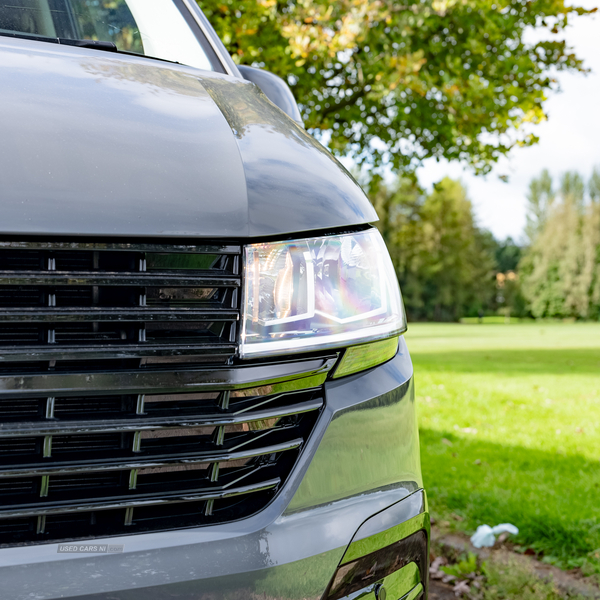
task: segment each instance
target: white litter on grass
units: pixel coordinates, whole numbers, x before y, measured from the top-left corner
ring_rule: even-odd
[[[516,535],[519,531],[517,527],[509,523],[503,523],[492,528],[488,525],[482,525],[478,527],[476,531],[470,539],[470,540],[474,547],[478,548],[487,547],[493,547],[495,542],[495,536],[505,532],[511,534]]]

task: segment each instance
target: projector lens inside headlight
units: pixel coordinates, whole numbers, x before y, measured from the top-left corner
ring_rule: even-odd
[[[397,335],[407,329],[401,296],[393,266],[379,231],[373,229],[356,233],[283,242],[250,245],[245,247],[245,277],[243,325],[241,351],[242,357],[249,357],[345,346]]]

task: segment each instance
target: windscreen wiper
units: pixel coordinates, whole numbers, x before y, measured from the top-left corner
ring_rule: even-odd
[[[88,48],[112,52],[119,52],[117,46],[113,42],[93,40],[82,40],[66,38],[56,38],[59,44],[68,45],[79,47]]]
[[[149,55],[119,49],[113,42],[103,41],[52,37],[0,30],[0,36],[4,36],[8,37],[66,45],[78,47],[94,49],[150,59],[173,64],[183,64],[179,62]]]
[[[113,42],[81,39],[77,39],[53,37],[6,31],[0,31],[0,35],[3,36],[30,40],[47,42],[52,43],[100,50],[119,53],[117,46]]]

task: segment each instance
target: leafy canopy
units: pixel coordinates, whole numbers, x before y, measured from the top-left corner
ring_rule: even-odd
[[[287,79],[296,95],[308,128],[317,135],[321,134],[335,153],[350,156],[377,169],[388,163],[395,169],[409,171],[423,159],[430,157],[465,160],[479,172],[487,172],[495,161],[516,145],[527,145],[537,142],[532,126],[546,119],[544,104],[549,91],[557,85],[551,74],[558,70],[584,70],[581,62],[570,50],[560,35],[572,16],[594,12],[565,5],[565,0],[335,0],[196,0],[238,63],[260,65]]]

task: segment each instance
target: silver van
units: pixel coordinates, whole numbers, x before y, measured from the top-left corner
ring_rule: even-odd
[[[286,83],[264,70],[236,66],[195,2],[188,0],[0,0],[0,599],[179,600],[426,599],[429,515],[421,476],[411,360],[402,336],[407,326],[396,276],[382,238],[372,224],[378,217],[353,177],[302,126],[300,112]]]

